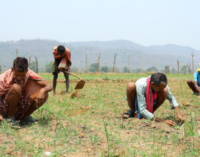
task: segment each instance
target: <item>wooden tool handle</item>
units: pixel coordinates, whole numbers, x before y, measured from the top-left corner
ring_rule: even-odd
[[[70,75],[72,75],[76,77],[81,80],[82,78],[79,76],[73,73],[66,71],[64,72]]]

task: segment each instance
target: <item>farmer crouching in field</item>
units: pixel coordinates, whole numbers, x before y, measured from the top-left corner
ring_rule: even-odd
[[[54,76],[53,81],[53,91],[55,95],[57,81],[58,75],[58,74],[61,70],[64,74],[66,86],[66,93],[68,93],[69,83],[69,75],[63,71],[70,71],[70,67],[72,63],[71,60],[71,54],[70,50],[61,45],[57,46],[59,47],[54,47],[53,52],[53,54],[55,61],[53,65],[53,67],[52,72]],[[63,68],[64,67],[66,68]]]
[[[36,109],[43,105],[48,97],[48,92],[52,91],[52,86],[50,85],[46,82],[38,75],[34,72],[29,69],[28,68],[28,62],[26,58],[21,57],[17,57],[14,61],[13,63],[13,67],[0,75],[0,115],[7,119],[5,120],[13,125],[17,125],[16,121],[20,120],[20,124],[24,125],[22,124],[34,123],[34,119],[30,116]]]
[[[200,95],[200,62],[199,64],[199,68],[197,70],[193,75],[193,77],[194,81],[190,80],[187,81],[187,83],[190,88],[194,93],[194,94],[199,95]]]
[[[142,78],[136,81],[136,83],[130,82],[127,87],[127,92],[126,92],[128,104],[131,110],[128,110],[126,114],[130,117],[138,117],[139,119],[143,118],[155,120],[157,122],[164,122],[170,126],[174,126],[176,123],[171,120],[164,120],[155,116],[154,113],[160,106],[164,103],[165,99],[168,99],[171,105],[171,109],[175,108],[177,113],[177,119],[181,121],[181,125],[184,121],[184,119],[181,114],[178,108],[178,104],[175,98],[170,91],[168,86],[167,83],[167,78],[165,74],[161,73],[156,73],[152,75],[150,76],[152,77]]]

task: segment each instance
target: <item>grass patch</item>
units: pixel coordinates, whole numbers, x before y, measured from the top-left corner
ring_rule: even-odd
[[[70,95],[65,94],[64,74],[59,75],[57,87],[57,93],[54,97],[52,92],[51,92],[47,103],[34,113],[33,117],[39,120],[37,124],[26,126],[19,130],[13,130],[4,121],[0,125],[0,156],[44,156],[44,152],[51,152],[52,156],[141,156],[200,156],[200,120],[199,116],[200,108],[200,97],[194,96],[186,84],[186,80],[192,79],[192,75],[168,75],[169,85],[170,89],[177,99],[180,106],[180,110],[185,119],[185,124],[181,126],[176,126],[172,128],[147,120],[129,119],[122,119],[121,116],[128,108],[125,92],[128,82],[135,81],[140,78],[148,76],[148,74],[107,74],[80,74],[81,77],[87,81],[83,89],[79,91],[79,96],[73,99],[70,98]],[[176,115],[174,111],[170,110],[170,104],[166,101],[155,113],[158,117],[165,118],[176,119]],[[70,75],[70,87],[69,91],[73,92],[75,85],[78,80],[74,77]],[[42,77],[52,83],[52,74],[41,74]],[[184,106],[187,102],[191,106]]]

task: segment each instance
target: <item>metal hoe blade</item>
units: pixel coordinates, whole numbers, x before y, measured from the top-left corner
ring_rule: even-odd
[[[80,79],[82,80],[78,81],[76,86],[75,89],[82,89],[84,87],[85,81],[85,80]]]

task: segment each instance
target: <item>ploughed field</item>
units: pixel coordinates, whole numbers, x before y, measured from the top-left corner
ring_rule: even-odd
[[[148,76],[151,74],[80,74],[81,77],[87,81],[83,89],[78,91],[75,98],[70,98],[70,94],[65,94],[65,87],[63,74],[59,74],[57,88],[57,92],[55,96],[51,92],[47,103],[42,106],[39,110],[35,112],[32,116],[38,120],[36,124],[25,126],[18,130],[12,129],[4,120],[0,125],[0,156],[44,156],[49,154],[52,156],[99,156],[140,156],[200,156],[200,97],[192,94],[188,86],[187,88],[186,80],[194,78],[192,75],[167,75],[170,89],[173,94],[176,98],[180,106],[180,110],[185,119],[185,123],[181,126],[170,127],[162,123],[157,123],[147,120],[140,120],[133,118],[123,119],[122,114],[128,110],[126,98],[126,87],[128,82],[135,81],[140,78]],[[176,121],[176,114],[174,110],[170,110],[170,103],[166,101],[155,113],[156,116],[165,119],[171,119]],[[78,80],[74,77],[70,75],[70,86],[69,90],[71,94]],[[42,77],[52,84],[52,74],[41,74]]]

